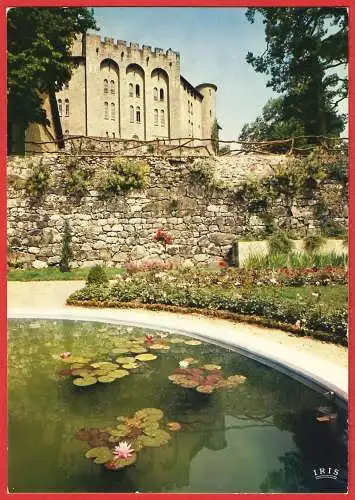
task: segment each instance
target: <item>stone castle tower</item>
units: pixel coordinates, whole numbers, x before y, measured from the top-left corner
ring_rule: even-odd
[[[214,84],[204,83],[195,87],[180,74],[180,54],[169,49],[167,51],[124,41],[105,38],[103,42],[98,35],[82,35],[73,45],[72,54],[76,64],[71,80],[56,96],[62,128],[64,135],[82,135],[86,136],[144,140],[185,138],[210,139],[212,125],[216,116],[215,101],[217,88]]]

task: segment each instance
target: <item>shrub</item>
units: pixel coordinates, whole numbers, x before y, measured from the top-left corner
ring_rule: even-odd
[[[268,243],[270,253],[279,254],[287,254],[292,251],[293,246],[293,242],[289,239],[284,231],[279,230],[270,236]]]
[[[308,235],[304,238],[303,242],[304,244],[304,248],[307,253],[313,253],[320,249],[324,242],[325,241],[323,237],[319,235]]]
[[[140,189],[145,188],[148,184],[148,179],[150,168],[148,164],[142,161],[128,159],[120,157],[116,158],[114,163],[101,180],[98,187],[103,190],[107,194],[118,194],[122,192],[126,192],[133,189]]]
[[[90,180],[92,176],[89,170],[80,166],[76,161],[72,160],[66,165],[67,169],[64,179],[64,189],[65,193],[69,196],[80,197],[84,196],[88,191],[90,187]]]
[[[195,162],[189,166],[189,180],[192,184],[199,185],[212,186],[214,182],[215,178],[215,172],[214,167],[209,161],[200,160]]]
[[[41,161],[38,165],[34,166],[31,163],[32,170],[25,182],[24,186],[26,191],[28,195],[35,198],[39,198],[43,196],[50,186],[51,182],[50,181],[51,176],[48,166],[43,165]]]
[[[174,269],[175,265],[172,261],[167,262],[160,260],[150,260],[148,261],[139,261],[127,263],[124,266],[128,274],[134,274],[140,272],[144,272],[153,270],[160,271],[164,271]]]
[[[95,284],[96,285],[105,284],[109,283],[109,280],[106,271],[102,266],[98,265],[97,265],[93,267],[89,271],[86,282],[87,285],[91,285]]]
[[[72,237],[70,228],[69,224],[67,220],[65,220],[64,225],[64,229],[62,243],[61,254],[61,258],[59,263],[60,271],[63,272],[70,272],[70,261],[73,257],[73,253],[70,245]]]

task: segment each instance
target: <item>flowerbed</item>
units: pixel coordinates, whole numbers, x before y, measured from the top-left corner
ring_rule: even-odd
[[[312,303],[306,303],[301,300],[282,300],[278,297],[263,296],[259,292],[262,287],[251,287],[257,278],[257,283],[279,286],[286,283],[294,283],[297,287],[301,282],[309,284],[319,282],[319,284],[343,283],[346,278],[346,273],[339,270],[305,270],[301,273],[294,271],[281,271],[276,275],[266,271],[262,272],[231,270],[224,273],[209,273],[202,271],[180,271],[139,273],[129,276],[121,276],[113,286],[88,286],[72,294],[68,299],[68,304],[107,307],[118,306],[122,303],[130,303],[135,305],[154,304],[210,311],[222,311],[244,316],[249,318],[253,316],[286,324],[296,333],[303,335],[312,335],[316,332],[322,332],[322,338],[347,345],[347,306],[333,309],[319,301],[318,293]]]

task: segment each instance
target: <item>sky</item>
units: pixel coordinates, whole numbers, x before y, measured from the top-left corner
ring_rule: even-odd
[[[261,16],[257,16],[254,24],[249,23],[245,16],[246,8],[196,8],[191,7],[177,8],[131,8],[110,7],[94,9],[95,18],[100,29],[98,34],[117,39],[173,50],[180,52],[180,66],[182,76],[195,86],[201,83],[208,82],[217,85],[217,93],[216,116],[221,127],[220,140],[234,140],[238,138],[244,123],[254,121],[269,98],[278,96],[271,89],[266,87],[267,76],[256,72],[245,60],[248,50],[259,55],[265,48],[264,26],[261,21]],[[346,112],[346,102],[340,112]]]

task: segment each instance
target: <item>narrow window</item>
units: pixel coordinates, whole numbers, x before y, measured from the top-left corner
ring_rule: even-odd
[[[134,108],[131,104],[130,109],[130,122],[133,123],[134,121]]]
[[[111,103],[111,120],[113,120],[114,122],[115,118],[115,104],[113,103]]]
[[[155,86],[153,91],[154,99],[156,102],[158,99],[158,90]]]
[[[157,126],[158,126],[158,111],[156,108],[154,111],[154,125]]]
[[[164,110],[161,110],[161,127],[165,127],[165,115]]]
[[[58,101],[58,108],[59,116],[62,117],[62,101],[60,98]]]
[[[69,130],[65,130],[64,134],[65,132],[65,135],[69,135]]]
[[[136,122],[139,123],[141,122],[140,107],[137,107],[136,110]]]
[[[109,115],[108,102],[104,102],[104,117],[105,119],[109,119]]]
[[[211,89],[209,89],[209,94],[211,97]]]
[[[129,85],[129,97],[133,97],[133,85],[131,82]]]
[[[121,61],[123,61],[124,57],[124,52],[121,52]]]
[[[115,138],[115,133],[113,131],[113,138]]]
[[[106,136],[108,139],[109,135],[108,131],[106,131],[106,132]]]
[[[212,113],[210,109],[210,118],[212,115]]]
[[[139,84],[136,84],[135,89],[136,93],[136,97],[138,97],[139,99],[140,95],[140,88]]]
[[[65,99],[65,116],[68,117],[69,115],[69,99]]]
[[[104,93],[108,93],[108,80],[106,79],[104,79]]]
[[[190,106],[190,111],[192,115],[193,113],[193,105],[191,101]]]
[[[160,100],[163,101],[164,99],[164,91],[161,87],[160,92]]]
[[[111,86],[111,94],[115,94],[115,84],[114,80],[111,80],[110,84]]]

